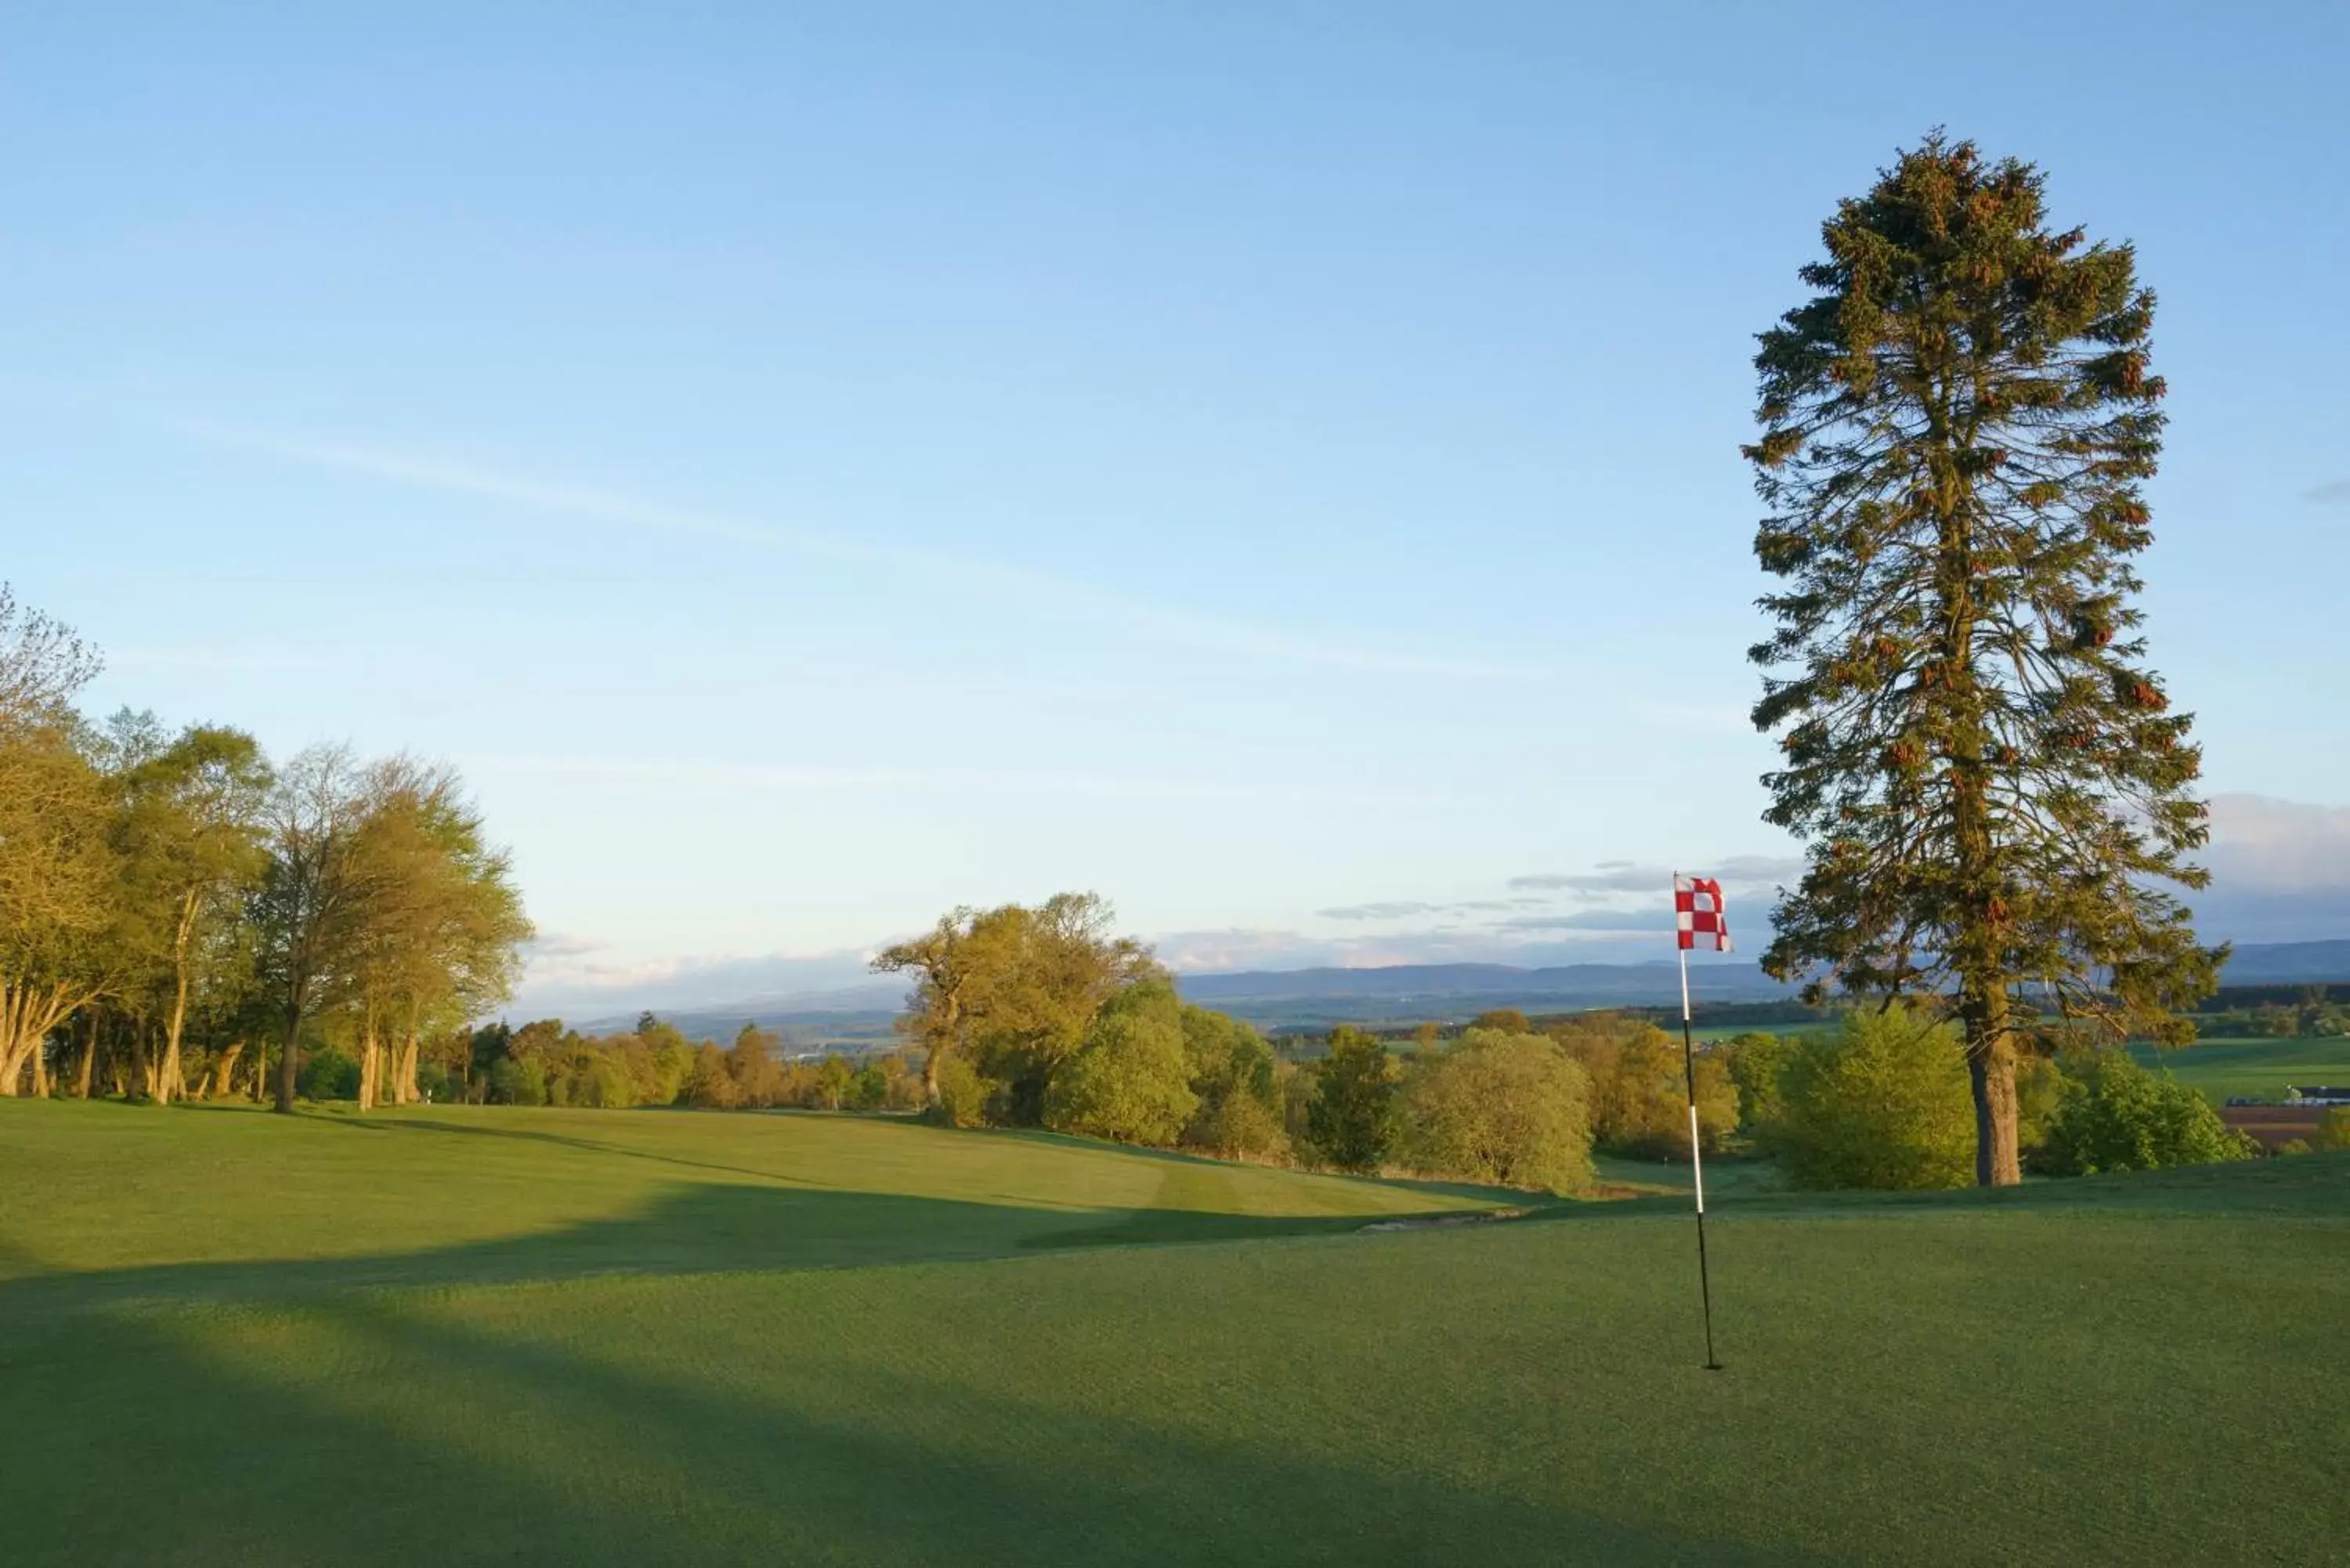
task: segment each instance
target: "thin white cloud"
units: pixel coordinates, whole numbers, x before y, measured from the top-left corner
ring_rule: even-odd
[[[979,768],[912,768],[900,766],[768,764],[682,759],[615,759],[563,756],[482,754],[461,759],[469,774],[523,774],[652,783],[673,787],[785,793],[824,793],[890,789],[961,789],[1089,795],[1118,799],[1232,802],[1313,806],[1359,805],[1384,808],[1441,809],[1459,803],[1448,797],[1415,792],[1193,778],[1105,775],[1063,771]]]
[[[1167,640],[1212,650],[1351,670],[1504,681],[1544,682],[1557,678],[1554,670],[1502,661],[1345,640],[1318,634],[1282,630],[1129,598],[1055,575],[945,553],[855,539],[840,535],[670,506],[604,491],[565,485],[475,465],[356,443],[304,440],[197,420],[157,422],[185,437],[309,466],[359,474],[395,484],[484,499],[533,511],[641,531],[693,536],[751,547],[776,548],[840,563],[913,573],[1026,599],[1072,618],[1153,633]]]
[[[1395,900],[1323,909],[1315,911],[1319,918],[1346,921],[1397,919],[1441,913],[1449,906],[1409,900]]]
[[[1529,874],[1510,878],[1511,889],[1564,892],[1590,898],[1628,892],[1655,893],[1671,888],[1674,872],[1669,868],[1617,860],[1598,863],[1591,872]],[[1686,867],[1688,873],[1714,876],[1726,885],[1752,889],[1771,887],[1801,874],[1802,861],[1793,857],[1742,855],[1724,857],[1709,867]]]
[[[1158,957],[1180,975],[1325,967],[1356,969],[1431,963],[1495,963],[1528,967],[1579,962],[1631,962],[1670,955],[1669,927],[1622,930],[1514,931],[1473,928],[1426,928],[1326,939],[1284,929],[1240,928],[1167,933],[1154,940]]]
[[[608,944],[598,939],[556,932],[541,932],[524,944],[525,960],[533,963],[582,959],[608,950]]]
[[[1503,899],[1472,899],[1439,903],[1412,900],[1387,900],[1321,909],[1314,911],[1318,918],[1346,921],[1384,921],[1443,915],[1505,913],[1513,910],[1540,907],[1550,901],[1538,897],[1523,897]]]
[[[866,950],[847,950],[806,954],[775,953],[743,955],[694,954],[644,958],[614,956],[607,945],[591,938],[553,938],[562,950],[546,950],[546,939],[525,954],[526,974],[507,1013],[516,1016],[581,1011],[620,1012],[643,1008],[712,1006],[895,983],[869,973]]]
[[[1674,925],[1673,910],[1660,903],[1652,908],[1626,909],[1589,909],[1560,914],[1513,917],[1497,923],[1492,929],[1506,933],[1569,932],[1622,934],[1669,931]]]
[[[2210,799],[2211,840],[2204,858],[2213,874],[2215,886],[2236,895],[2350,891],[2350,806],[2323,805],[2249,794],[2225,794]]]

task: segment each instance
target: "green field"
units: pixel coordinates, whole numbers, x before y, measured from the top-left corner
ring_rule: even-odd
[[[2184,1049],[2158,1052],[2149,1047],[2133,1046],[2133,1053],[2142,1063],[2169,1071],[2178,1080],[2199,1089],[2216,1106],[2236,1097],[2278,1102],[2291,1085],[2350,1084],[2350,1038],[2210,1039]]]
[[[1546,1206],[1523,1221],[1364,1233],[1367,1220],[1479,1203],[1482,1194],[1271,1172],[1024,1137],[819,1116],[481,1109],[281,1118],[239,1110],[0,1101],[0,1562],[187,1563],[2314,1563],[2340,1560],[2350,1528],[2340,1469],[2350,1417],[2334,1366],[2350,1315],[2350,1159],[2317,1156],[2214,1169],[1894,1199],[1723,1194],[1712,1234],[1726,1372],[1699,1370],[1686,1206],[1672,1199]]]

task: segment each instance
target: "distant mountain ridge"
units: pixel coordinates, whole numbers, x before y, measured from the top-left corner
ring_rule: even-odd
[[[1457,1021],[1492,1008],[1556,1012],[1590,1008],[1674,1005],[1679,998],[1679,966],[1669,960],[1633,963],[1590,963],[1527,968],[1496,963],[1454,963],[1177,974],[1176,984],[1184,999],[1266,1025],[1341,1022]],[[793,1042],[882,1040],[908,987],[899,981],[878,981],[868,984],[740,1002],[655,1011],[691,1036],[729,1039],[746,1021],[781,1031]],[[2223,983],[2232,986],[2350,983],[2350,940],[2240,945],[2223,973]],[[1703,956],[1690,966],[1692,995],[1701,1003],[1787,1001],[1795,989],[1765,977],[1754,961]],[[637,1019],[633,1012],[582,1024],[589,1033],[629,1029]]]
[[[1416,1004],[1436,1017],[1465,1006],[1472,1011],[1534,1002],[1557,1007],[1661,1004],[1679,997],[1678,964],[1660,961],[1628,964],[1593,963],[1527,968],[1500,964],[1467,963],[1178,975],[1176,985],[1187,1001],[1223,1009],[1245,1011],[1247,1004],[1356,1001]],[[1793,988],[1769,979],[1754,962],[1707,959],[1691,966],[1692,990],[1711,1001],[1775,1001],[1792,995]]]
[[[2350,982],[2350,939],[2279,943],[2240,944],[2221,972],[2221,983],[2228,986],[2337,983]]]

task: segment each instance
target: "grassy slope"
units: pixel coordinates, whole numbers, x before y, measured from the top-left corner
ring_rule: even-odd
[[[1446,1202],[1429,1191],[1223,1168],[1053,1142],[819,1118],[437,1111],[354,1128],[346,1119],[0,1103],[0,1505],[12,1562],[1341,1563],[2322,1562],[2345,1539],[2340,1386],[2326,1376],[2350,1310],[2350,1163],[2335,1158],[1904,1200],[1726,1199],[1712,1229],[1726,1374],[1694,1368],[1689,1220],[1673,1200],[1559,1209],[1516,1224],[1356,1235],[1361,1217]],[[272,1188],[295,1195],[284,1219],[261,1207]]]

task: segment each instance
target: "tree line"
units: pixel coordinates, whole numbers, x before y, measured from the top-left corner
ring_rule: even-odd
[[[342,745],[315,745],[275,763],[249,732],[213,723],[171,729],[151,713],[123,710],[99,724],[84,719],[70,700],[100,669],[97,652],[53,617],[23,606],[0,584],[0,1095],[110,1094],[162,1104],[186,1096],[247,1096],[289,1111],[303,1085],[304,1052],[333,1045],[354,1063],[360,1108],[418,1099],[426,1041],[461,1027],[508,995],[531,930],[505,851],[494,845],[454,770],[402,755],[365,761]]]
[[[1340,1025],[1317,1058],[1292,1062],[1246,1023],[1185,1002],[1144,944],[1114,932],[1110,908],[1095,894],[1062,894],[1039,905],[954,909],[921,936],[882,951],[873,964],[915,981],[898,1028],[924,1054],[920,1075],[903,1068],[907,1095],[948,1126],[1036,1127],[1126,1142],[1354,1172],[1409,1174],[1565,1193],[1593,1187],[1596,1153],[1665,1160],[1690,1158],[1689,1093],[1679,1042],[1646,1015],[1600,1012],[1531,1021],[1514,1010],[1488,1011],[1454,1033],[1427,1023],[1406,1044]],[[1911,1188],[1962,1185],[1974,1176],[1978,1123],[1961,1025],[1935,1006],[1892,998],[1845,1008],[1831,1027],[1786,1037],[1755,1030],[1699,1052],[1692,1070],[1701,1150],[1765,1156],[1798,1188]],[[2036,1019],[2033,1048],[2015,1063],[2020,1161],[2041,1175],[2078,1175],[2251,1158],[2259,1147],[2227,1129],[2200,1095],[2113,1048],[2092,1024]]]
[[[1245,1022],[1181,1001],[1170,976],[1139,940],[1114,933],[1110,906],[1095,894],[1064,893],[1037,905],[954,909],[927,932],[879,953],[873,967],[913,981],[899,1029],[922,1054],[921,1098],[931,1117],[951,1126],[1030,1127],[1244,1158],[1368,1172],[1389,1169],[1565,1192],[1589,1185],[1593,1146],[1648,1154],[1685,1147],[1687,1120],[1678,1044],[1646,1021],[1612,1015],[1563,1021],[1544,1033],[1513,1012],[1487,1014],[1452,1039],[1430,1026],[1409,1054],[1350,1027],[1335,1030],[1318,1060],[1292,1063]],[[1708,1059],[1699,1072],[1701,1135],[1716,1147],[1737,1128],[1736,1091],[1721,1062]]]
[[[677,1106],[702,1109],[803,1109],[911,1112],[923,1106],[920,1072],[904,1051],[855,1056],[837,1052],[785,1055],[779,1034],[747,1023],[728,1048],[710,1040],[691,1041],[672,1024],[647,1011],[630,1030],[586,1034],[556,1019],[454,1028],[426,1035],[420,1050],[420,1096],[428,1102],[590,1108]],[[361,1063],[338,1041],[330,1041],[305,1059],[301,1094],[316,1100],[356,1100],[362,1079]]]

